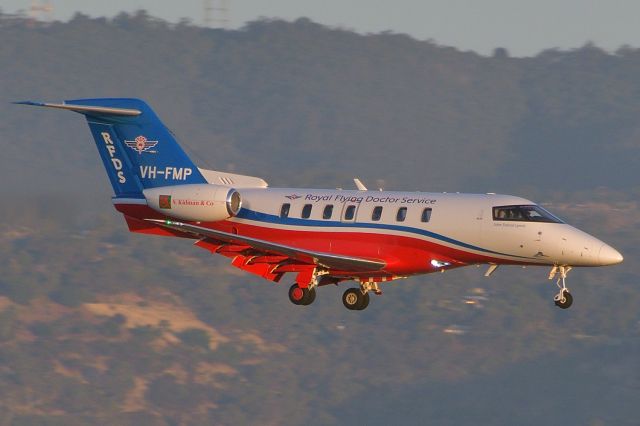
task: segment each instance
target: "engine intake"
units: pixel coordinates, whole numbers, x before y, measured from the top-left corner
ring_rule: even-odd
[[[242,208],[242,199],[238,191],[232,188],[211,184],[189,184],[145,189],[143,193],[149,207],[156,211],[173,218],[191,221],[221,221],[237,215]]]

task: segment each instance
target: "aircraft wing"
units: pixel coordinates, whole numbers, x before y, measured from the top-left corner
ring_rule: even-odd
[[[313,264],[334,270],[358,272],[370,272],[379,271],[385,267],[386,263],[382,261],[313,251],[275,243],[267,241],[211,229],[191,224],[173,221],[150,219],[145,219],[164,227],[209,239],[229,244],[237,244],[246,245],[260,252],[284,256],[304,263]]]

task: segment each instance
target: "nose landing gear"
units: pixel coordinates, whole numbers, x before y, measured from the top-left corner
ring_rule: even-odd
[[[573,298],[566,286],[566,279],[567,275],[572,268],[569,266],[554,266],[551,271],[549,275],[549,279],[553,279],[557,274],[558,276],[556,283],[560,291],[554,296],[554,302],[556,306],[562,309],[567,309],[571,306],[573,302]]]

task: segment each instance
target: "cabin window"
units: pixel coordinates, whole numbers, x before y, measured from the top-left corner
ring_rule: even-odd
[[[333,211],[333,205],[327,205],[324,207],[323,214],[323,219],[331,219]]]
[[[563,223],[560,219],[555,216],[541,207],[536,205],[513,205],[511,206],[505,206],[493,207],[493,220],[498,221],[509,221],[532,222],[559,223]]]
[[[307,204],[303,206],[301,217],[305,219],[309,218],[311,214],[312,208],[312,204]]]
[[[405,221],[407,213],[407,207],[400,207],[397,212],[396,219],[397,221],[401,222]]]
[[[432,212],[432,208],[424,208],[424,209],[421,216],[421,221],[426,223],[430,221],[431,214]]]
[[[354,205],[350,205],[345,209],[344,218],[346,220],[353,220],[355,215],[356,206]]]
[[[381,219],[383,208],[382,206],[375,206],[373,210],[371,220],[374,221],[378,221]]]
[[[283,218],[287,218],[289,214],[290,208],[290,203],[283,203],[280,212],[280,217]]]

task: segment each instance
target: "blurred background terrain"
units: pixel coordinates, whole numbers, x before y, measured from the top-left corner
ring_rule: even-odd
[[[108,19],[76,15],[72,20],[41,25],[16,16],[0,16],[0,253],[0,425],[133,424],[137,425],[244,424],[486,424],[633,425],[640,420],[640,271],[638,260],[640,181],[640,50],[627,47],[610,54],[590,44],[569,51],[547,50],[533,57],[513,58],[502,48],[485,57],[393,33],[362,35],[308,21],[257,20],[238,30],[206,29],[185,22],[172,25],[139,12]],[[568,280],[576,301],[568,312],[553,307],[554,285],[543,268],[500,268],[489,280],[475,267],[391,283],[365,312],[346,311],[340,302],[341,288],[323,288],[312,307],[293,306],[287,299],[288,280],[276,285],[232,269],[224,258],[214,257],[184,241],[130,234],[110,203],[111,190],[84,120],[79,115],[10,105],[11,100],[54,100],[99,97],[140,97],[148,101],[200,166],[263,177],[273,186],[352,187],[351,177],[358,176],[372,189],[512,193],[538,201],[564,219],[621,250],[626,262],[613,268],[573,270]]]

